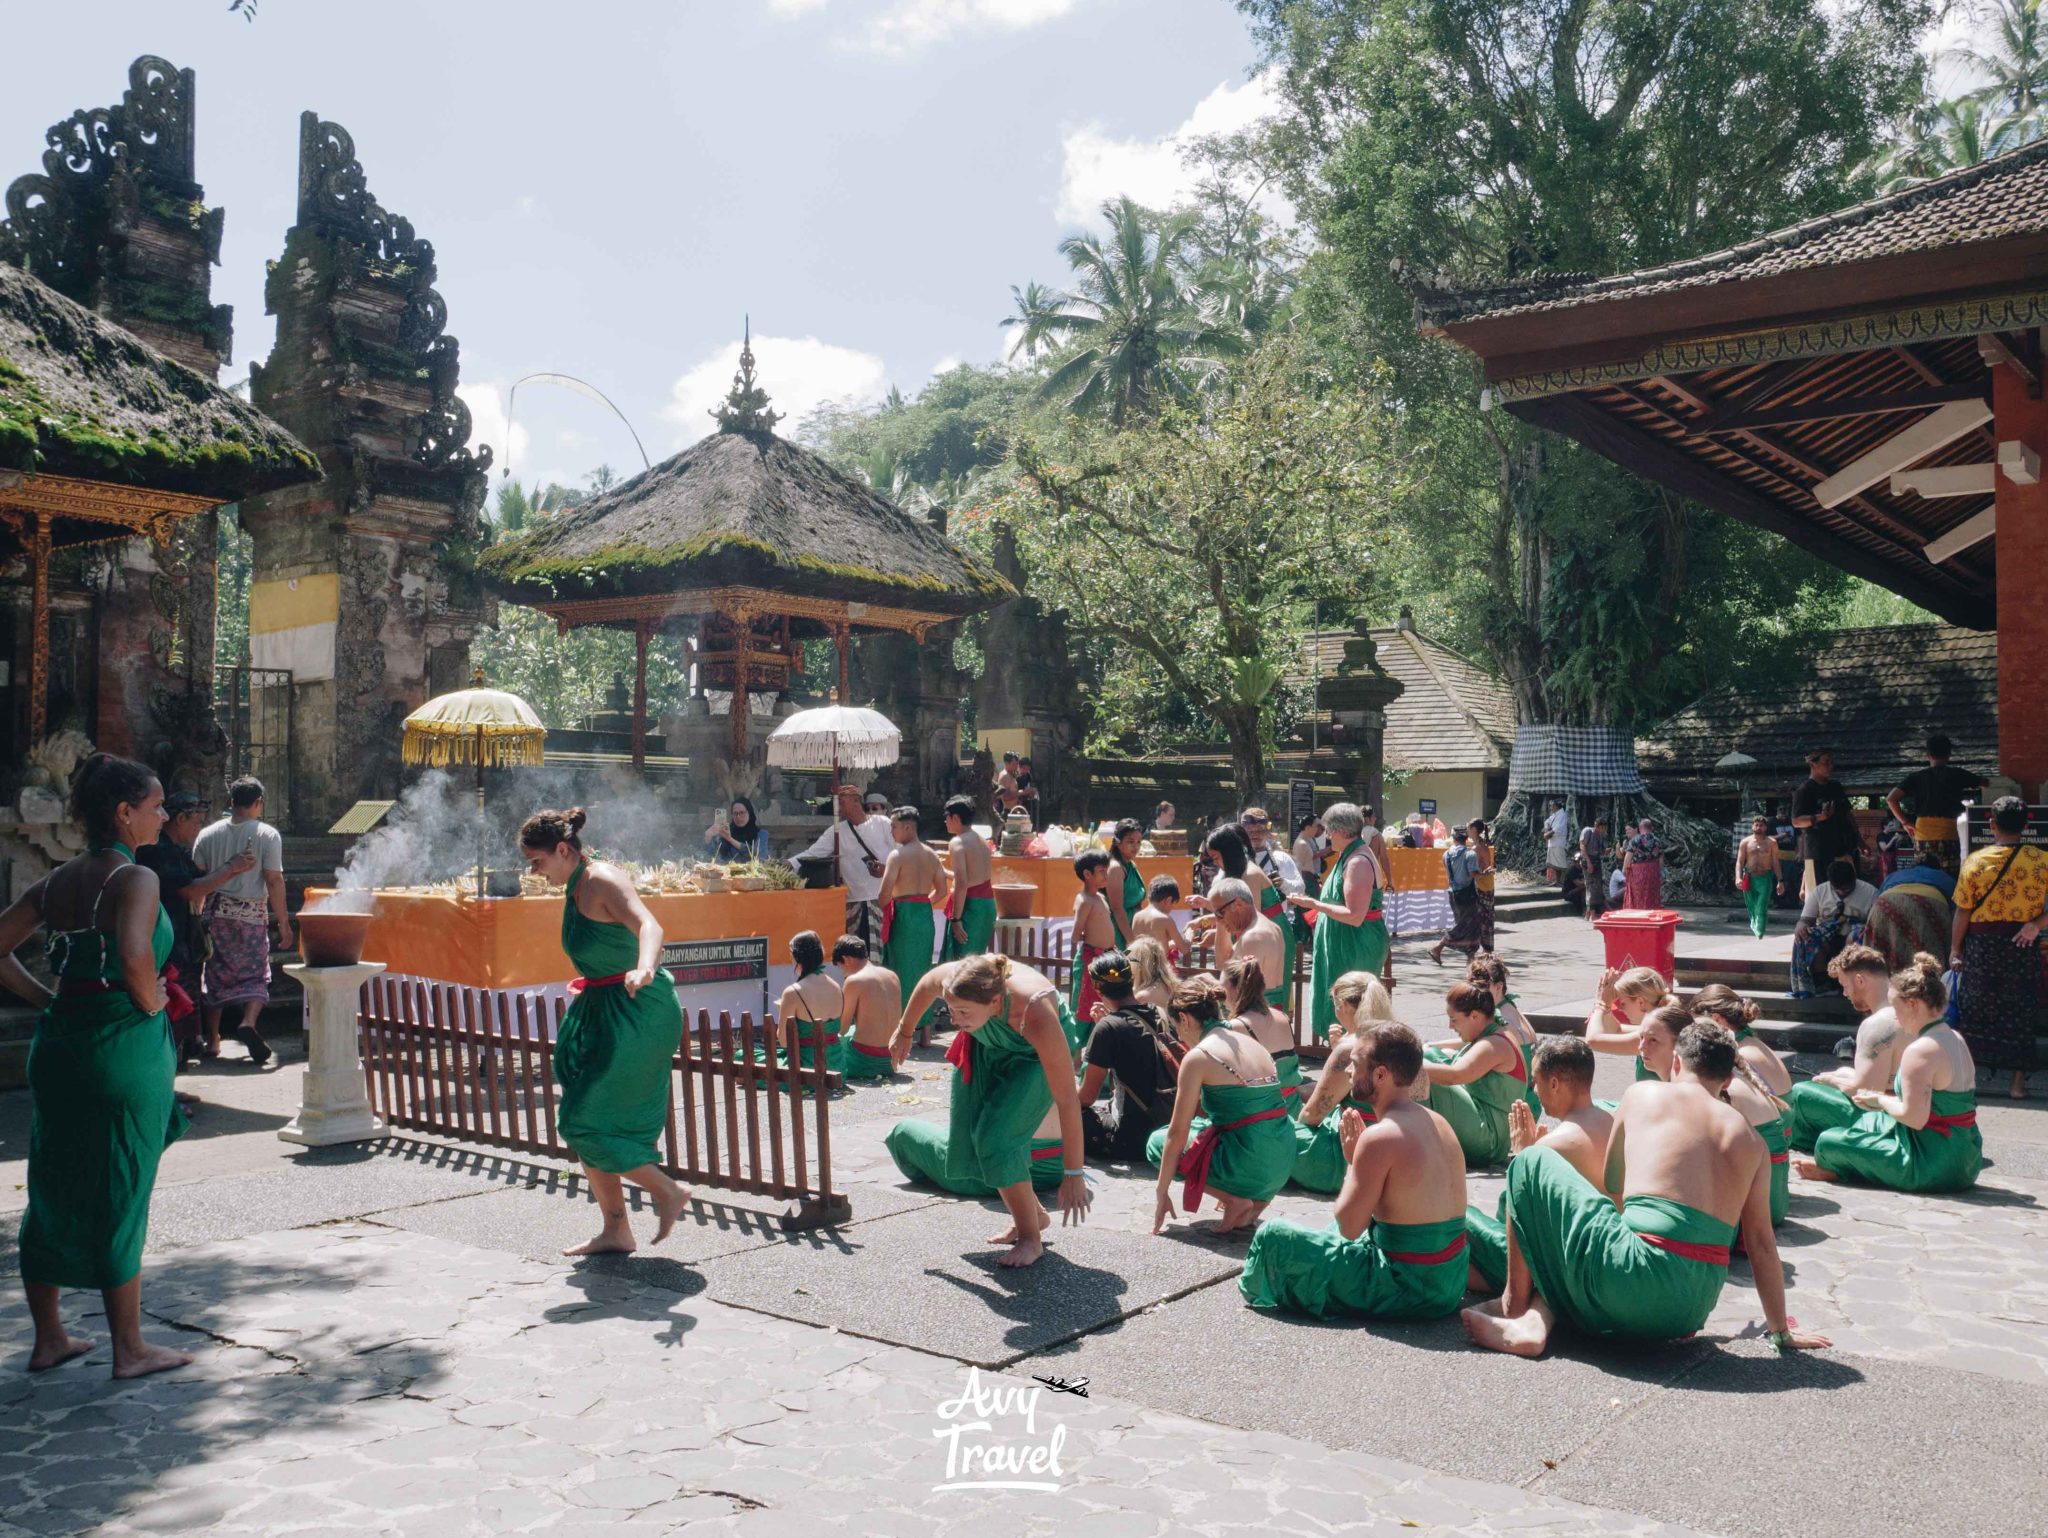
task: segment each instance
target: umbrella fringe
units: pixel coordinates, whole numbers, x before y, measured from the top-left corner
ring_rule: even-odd
[[[485,767],[541,766],[544,762],[544,733],[525,728],[484,727],[480,742],[477,726],[448,723],[415,723],[406,725],[402,741],[402,761],[409,765],[436,767],[478,763],[480,753]]]

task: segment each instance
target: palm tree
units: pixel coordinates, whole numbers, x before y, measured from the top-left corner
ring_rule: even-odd
[[[1245,334],[1192,281],[1187,263],[1196,217],[1188,212],[1155,218],[1126,196],[1102,205],[1108,236],[1072,235],[1059,246],[1075,276],[1073,289],[1049,291],[1033,284],[1015,295],[1018,312],[1003,323],[1021,328],[1021,351],[1032,357],[1052,348],[1071,348],[1040,387],[1043,397],[1065,396],[1067,409],[1078,414],[1105,409],[1112,424],[1120,427],[1161,398],[1189,396],[1223,369],[1224,360],[1245,351]]]
[[[1970,94],[1970,99],[2020,117],[2031,115],[2048,99],[2048,25],[2040,13],[2040,0],[2003,0],[1995,15],[1989,50],[1964,45],[1954,55],[1973,71],[1987,77],[1985,84]]]
[[[1998,111],[1974,96],[1933,104],[1915,113],[1907,138],[1869,163],[1881,194],[1897,191],[2018,147],[2040,137],[2042,122],[2040,111],[2018,114]]]

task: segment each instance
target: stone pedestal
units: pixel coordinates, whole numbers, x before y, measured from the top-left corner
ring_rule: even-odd
[[[366,980],[386,970],[385,963],[360,962],[350,966],[314,967],[294,962],[284,969],[304,987],[308,1057],[299,1112],[278,1134],[282,1140],[315,1147],[381,1138],[388,1130],[371,1112],[359,1049],[358,1021],[360,990]]]

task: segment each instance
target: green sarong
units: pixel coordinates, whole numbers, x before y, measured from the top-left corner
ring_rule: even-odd
[[[1427,1104],[1449,1123],[1463,1150],[1468,1168],[1482,1168],[1506,1161],[1510,1150],[1509,1107],[1522,1096],[1523,1082],[1513,1074],[1492,1070],[1465,1085],[1430,1084]],[[1426,1060],[1442,1063],[1454,1062],[1459,1054],[1432,1047],[1425,1049]],[[1496,1021],[1475,1042],[1487,1039],[1502,1029]]]
[[[952,921],[947,922],[940,959],[950,961],[985,953],[993,949],[997,910],[993,897],[966,897],[962,903],[958,921],[966,931],[967,937],[963,942],[954,935]],[[907,998],[910,990],[906,984],[905,993]]]
[[[1476,1205],[1468,1207],[1465,1218],[1468,1262],[1483,1280],[1488,1290],[1497,1294],[1505,1290],[1508,1267],[1506,1230],[1507,1193],[1502,1190],[1494,1214],[1490,1216]]]
[[[897,1123],[885,1137],[885,1145],[901,1173],[909,1180],[927,1183],[964,1196],[983,1197],[995,1195],[997,1188],[973,1177],[950,1175],[948,1170],[946,1129],[929,1120],[906,1120]],[[1031,1138],[1029,1146],[1029,1180],[1034,1189],[1042,1192],[1056,1190],[1063,1179],[1063,1141],[1059,1138]]]
[[[555,1129],[577,1159],[591,1169],[619,1175],[661,1160],[659,1146],[673,1104],[672,1065],[682,1039],[683,1019],[670,973],[658,968],[653,981],[630,998],[617,983],[578,990],[563,1019],[553,1051],[553,1073],[560,1088]],[[583,979],[616,977],[638,966],[639,936],[628,926],[586,918],[577,909],[574,895],[587,867],[579,865],[568,881],[561,932],[563,948]]]
[[[1507,1210],[1517,1246],[1529,1267],[1537,1290],[1558,1318],[1589,1334],[1645,1340],[1677,1339],[1696,1332],[1706,1322],[1726,1280],[1728,1253],[1736,1228],[1681,1203],[1654,1195],[1629,1195],[1621,1212],[1556,1150],[1537,1147],[1520,1155],[1508,1166]]]
[[[1813,1157],[1824,1171],[1903,1192],[1953,1192],[1973,1187],[1982,1168],[1982,1136],[1976,1124],[1975,1091],[1933,1091],[1929,1126],[1915,1131],[1882,1111],[1859,1112],[1849,1124],[1821,1132],[1814,1143]],[[1901,1093],[1895,1076],[1893,1094]]]
[[[106,1290],[122,1286],[140,1273],[151,1194],[163,1147],[184,1132],[185,1119],[174,1093],[176,1054],[166,1014],[142,1014],[125,987],[113,938],[94,928],[54,938],[66,942],[56,975],[116,983],[114,992],[57,997],[45,1010],[36,1025],[27,1062],[30,1114],[26,1184],[27,1204],[19,1229],[19,1269],[25,1283]],[[151,944],[159,970],[172,949],[175,931],[159,905]]]
[[[965,1180],[996,1189],[1024,1182],[1030,1175],[1030,1141],[1054,1101],[1035,1047],[999,1015],[964,1036],[954,1049],[966,1053],[965,1063],[956,1062],[951,1085],[945,1170],[947,1186]]]
[[[886,926],[888,937],[882,949],[881,963],[898,977],[903,996],[907,1000],[935,963],[935,920],[929,898],[898,898],[893,901]]]
[[[1339,1313],[1378,1318],[1415,1321],[1441,1318],[1456,1310],[1466,1291],[1465,1219],[1456,1217],[1434,1223],[1407,1226],[1374,1221],[1359,1238],[1346,1240],[1334,1225],[1315,1231],[1281,1219],[1264,1225],[1255,1234],[1238,1284],[1241,1297],[1254,1307],[1282,1309],[1326,1319]]]
[[[1775,1116],[1765,1123],[1752,1123],[1753,1129],[1764,1139],[1770,1159],[1770,1215],[1773,1229],[1783,1226],[1789,1205],[1789,1137],[1783,1116]]]
[[[1208,1121],[1199,1133],[1191,1133],[1180,1173],[1186,1174],[1190,1158],[1199,1159],[1203,1139],[1210,1139],[1205,1185],[1208,1190],[1255,1202],[1265,1202],[1280,1191],[1291,1174],[1296,1152],[1291,1122],[1286,1116],[1278,1085],[1209,1084],[1201,1086],[1201,1107]],[[1277,1107],[1284,1113],[1254,1122],[1246,1119]]]
[[[1802,1153],[1811,1154],[1822,1132],[1850,1125],[1861,1113],[1846,1092],[1830,1084],[1808,1081],[1792,1084],[1785,1098],[1789,1108],[1789,1146]]]
[[[1369,1103],[1347,1096],[1339,1105],[1331,1109],[1320,1124],[1311,1126],[1295,1121],[1294,1126],[1296,1153],[1291,1179],[1296,1186],[1323,1194],[1334,1194],[1341,1190],[1348,1166],[1343,1156],[1339,1131],[1344,1109],[1356,1109],[1369,1127],[1376,1119],[1376,1113]]]
[[[1147,884],[1134,862],[1124,864],[1122,895],[1126,914],[1133,920],[1148,900]],[[1116,949],[1128,951],[1131,936],[1116,920],[1115,905],[1109,905],[1113,931],[1116,937]]]
[[[1750,886],[1743,892],[1750,927],[1755,938],[1764,938],[1768,928],[1768,917],[1774,894],[1775,880],[1770,876],[1750,873]]]
[[[1318,914],[1313,928],[1309,1009],[1313,1038],[1323,1042],[1338,1021],[1331,991],[1337,979],[1349,971],[1363,971],[1379,978],[1388,955],[1389,941],[1384,918],[1374,916],[1353,927],[1324,914]],[[1353,841],[1330,865],[1319,895],[1322,901],[1342,906],[1345,869],[1350,859],[1360,854],[1372,858],[1362,839]],[[1383,901],[1376,873],[1369,911],[1377,916]]]
[[[824,1066],[827,1072],[845,1074],[848,1054],[839,1018],[835,1017],[820,1021],[799,1021],[797,1029],[797,1067],[806,1073],[815,1067],[818,1043],[822,1040],[825,1044]],[[778,1053],[778,1061],[785,1067],[789,1066],[789,1052],[782,1048]]]
[[[843,1067],[839,1070],[848,1081],[886,1079],[892,1077],[894,1071],[891,1056],[885,1047],[872,1052],[865,1050],[849,1032],[845,1042],[846,1054]]]

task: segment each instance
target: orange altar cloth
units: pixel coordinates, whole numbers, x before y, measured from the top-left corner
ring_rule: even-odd
[[[564,982],[576,975],[560,945],[564,896],[489,899],[380,892],[362,958],[387,964],[393,971],[487,989],[506,989]],[[643,894],[643,901],[662,924],[665,940],[678,941],[767,936],[770,967],[788,964],[788,941],[805,929],[816,931],[828,949],[844,928],[845,889],[818,890],[730,892],[697,896]],[[308,889],[308,906],[328,892]]]
[[[993,861],[993,882],[1030,884],[1039,888],[1033,909],[1034,917],[1057,919],[1071,918],[1080,886],[1070,858],[1060,859],[998,856]],[[1153,878],[1163,874],[1173,876],[1180,886],[1183,899],[1192,894],[1194,862],[1191,857],[1139,857],[1137,867],[1148,885]]]
[[[1449,889],[1448,874],[1443,862],[1444,850],[1439,848],[1425,849],[1410,849],[1403,847],[1391,847],[1387,850],[1389,862],[1389,890],[1407,892]]]

